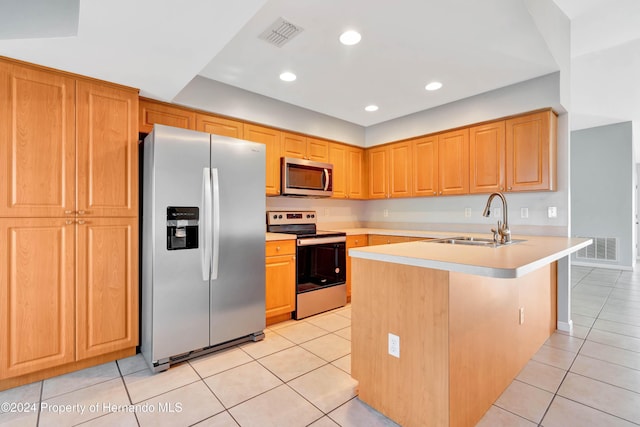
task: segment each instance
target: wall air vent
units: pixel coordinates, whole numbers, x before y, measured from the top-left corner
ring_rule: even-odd
[[[617,261],[617,238],[597,237],[586,237],[593,240],[592,244],[580,250],[576,253],[576,259],[602,260],[609,261]]]
[[[291,23],[280,17],[276,21],[260,34],[258,38],[266,41],[278,47],[282,47],[293,38],[303,31],[303,28]]]

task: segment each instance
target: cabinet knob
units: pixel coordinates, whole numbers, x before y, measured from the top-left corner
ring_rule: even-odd
[[[508,190],[512,190],[512,187],[508,187]]]
[[[442,195],[443,193],[441,190],[439,194]]]
[[[87,212],[83,210],[79,210],[77,213],[80,215],[83,215]]]
[[[72,220],[66,220],[65,223],[67,225],[73,224],[74,221]]]
[[[355,244],[358,244],[359,242],[359,240],[355,240]]]
[[[276,248],[276,252],[277,250],[279,252],[281,249],[280,245],[279,247],[278,245]]]
[[[67,214],[72,214],[75,213],[71,210],[65,210],[64,213]]]
[[[433,195],[437,195],[437,192],[435,191],[434,190]]]
[[[86,223],[84,220],[79,220],[76,222],[80,225],[82,225]]]

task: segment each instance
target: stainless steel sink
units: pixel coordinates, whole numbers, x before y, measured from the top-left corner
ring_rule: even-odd
[[[468,236],[459,236],[455,237],[451,237],[439,239],[427,240],[424,242],[431,243],[438,243],[458,245],[476,246],[487,247],[493,247],[493,248],[511,245],[526,241],[519,239],[514,239],[507,243],[503,243],[497,242],[490,238],[483,238]]]

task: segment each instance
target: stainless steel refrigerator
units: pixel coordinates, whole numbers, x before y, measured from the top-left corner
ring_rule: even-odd
[[[264,337],[265,317],[265,146],[261,144],[156,124],[145,140],[143,147],[142,280],[142,334],[141,351],[151,369],[157,372],[168,369],[171,364],[247,340],[259,340]]]

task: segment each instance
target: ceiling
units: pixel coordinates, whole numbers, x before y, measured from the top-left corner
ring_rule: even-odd
[[[113,0],[106,2],[82,0],[0,0],[0,28],[6,28],[10,20],[15,32],[0,33],[0,54],[60,69],[140,88],[144,96],[170,101],[198,75],[361,125],[368,126],[559,70],[561,68],[540,31],[540,17],[534,18],[527,7],[531,0],[402,0],[394,3],[365,0],[246,0],[237,3],[226,0],[192,0],[183,3],[170,0]],[[571,20],[570,107],[572,130],[640,118],[640,85],[635,82],[640,74],[640,2],[636,0],[552,0],[545,1],[557,7]],[[257,37],[280,16],[304,30],[280,48]],[[344,46],[337,41],[341,31],[354,28],[362,34],[362,41],[356,46]],[[35,3],[57,4],[56,13],[36,13]],[[296,72],[296,82],[281,82],[277,75],[286,70]],[[424,91],[424,86],[434,79],[445,84],[438,92]],[[379,111],[365,112],[365,105],[378,104]],[[16,10],[16,4],[24,5],[24,10]]]

